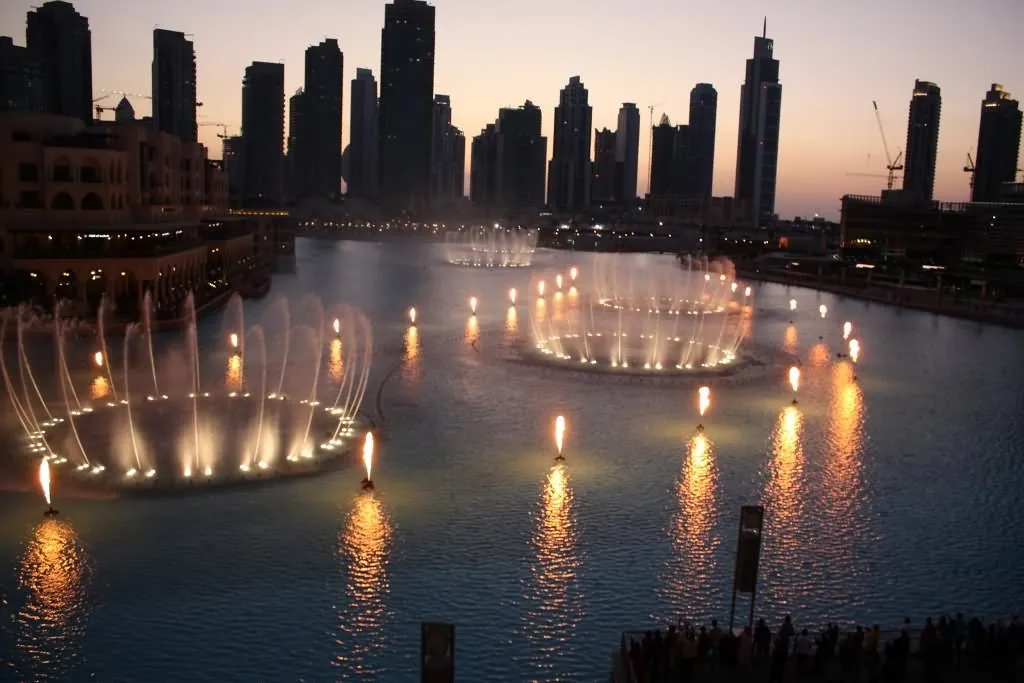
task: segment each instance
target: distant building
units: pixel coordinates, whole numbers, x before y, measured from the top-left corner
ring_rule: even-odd
[[[47,96],[43,66],[40,60],[25,47],[15,45],[10,37],[0,36],[0,109],[43,112],[47,111]]]
[[[435,95],[433,112],[430,193],[431,201],[433,205],[443,205],[462,198],[464,194],[465,145],[465,139],[462,131],[452,125],[451,118],[452,114],[450,96]]]
[[[626,203],[633,202],[637,197],[640,125],[640,112],[635,103],[623,103],[618,114],[616,136],[616,198],[619,202]]]
[[[495,204],[508,211],[536,211],[545,204],[545,172],[547,149],[547,139],[542,134],[542,110],[528,100],[522,106],[502,108],[498,113],[496,124],[496,153]]]
[[[343,54],[336,39],[327,38],[317,45],[308,47],[305,52],[305,86],[303,96],[299,103],[303,109],[299,134],[300,142],[295,163],[299,174],[296,187],[296,197],[337,198],[341,191],[342,119],[343,97]]]
[[[223,168],[227,178],[229,199],[231,208],[239,208],[241,204],[241,197],[244,186],[245,167],[244,152],[244,139],[240,136],[230,136],[222,139],[222,152]]]
[[[755,37],[753,58],[746,60],[746,76],[741,91],[735,197],[750,206],[753,220],[759,224],[771,220],[775,212],[775,208],[782,88],[779,78],[779,63],[774,56],[774,40],[766,38],[766,22],[763,36]]]
[[[659,123],[652,131],[651,197],[683,196],[687,177],[687,164],[689,157],[690,129],[687,125],[673,126],[669,118],[664,114]]]
[[[310,171],[308,155],[303,148],[306,133],[305,110],[304,102],[305,98],[305,92],[301,87],[288,99],[288,129],[283,181],[286,197],[291,201],[297,200],[301,196],[308,191]]]
[[[579,76],[573,76],[560,93],[559,104],[555,110],[553,149],[548,176],[548,189],[547,204],[559,212],[583,211],[590,206],[592,109],[588,101],[588,92]]]
[[[154,28],[153,35],[152,85],[152,106],[153,118],[158,130],[175,136],[185,141],[193,142],[197,140],[197,119],[196,115],[197,99],[196,60],[193,43],[181,32]]]
[[[903,186],[904,194],[916,201],[930,202],[933,198],[938,145],[941,108],[941,92],[938,85],[926,81],[916,80],[910,104],[909,110]]]
[[[1000,201],[1003,195],[1003,183],[1013,183],[1016,179],[1022,130],[1022,113],[1018,102],[998,84],[993,84],[982,103],[975,167],[972,184],[972,201],[979,202]]]
[[[481,207],[495,207],[499,195],[497,187],[499,174],[497,165],[498,149],[498,136],[497,125],[492,123],[487,125],[480,134],[474,137],[471,144],[471,169],[470,198],[473,203]]]
[[[51,0],[27,12],[26,47],[41,60],[45,76],[47,112],[77,117],[84,121],[91,121],[93,117],[93,95],[91,45],[91,34],[87,18],[79,14],[70,3],[62,0]]]
[[[424,208],[429,200],[433,109],[435,23],[435,8],[423,0],[395,0],[385,6],[385,25],[382,31],[381,48],[381,87],[379,107],[379,197],[393,209]]]
[[[279,63],[255,62],[246,68],[242,97],[242,137],[244,141],[244,158],[245,170],[243,179],[242,206],[256,208],[278,207],[283,201],[283,177],[285,124],[284,119],[284,65]]]
[[[346,179],[348,195],[364,197],[376,196],[378,176],[378,112],[377,83],[370,69],[358,68],[355,77],[351,83],[351,108],[348,171],[349,175]]]
[[[683,194],[690,196],[711,197],[713,184],[717,110],[717,92],[711,84],[699,83],[691,90],[689,105],[689,133],[688,156],[686,162],[686,171],[683,186]]]
[[[592,170],[591,202],[595,204],[608,204],[617,202],[616,182],[617,178],[616,169],[616,159],[617,137],[615,132],[606,128],[601,130],[595,130],[594,136],[594,152]]]

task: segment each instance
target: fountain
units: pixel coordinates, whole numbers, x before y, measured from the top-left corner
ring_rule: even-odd
[[[536,293],[529,309],[534,349],[542,360],[581,369],[620,373],[647,373],[697,375],[729,371],[741,364],[740,347],[749,326],[752,309],[751,289],[737,287],[731,261],[684,258],[681,264],[671,257],[641,254],[627,255],[595,254],[587,288],[573,267],[568,280],[559,273],[538,276],[529,291]],[[545,285],[554,281],[554,290]]]
[[[527,267],[531,265],[532,257],[536,247],[538,236],[536,231],[519,228],[503,228],[496,224],[491,227],[477,227],[452,230],[445,234],[446,259],[450,264],[471,267],[502,268]]]
[[[16,328],[17,373],[0,354],[0,369],[8,398],[22,428],[27,456],[44,461],[47,478],[51,468],[70,463],[64,475],[85,487],[144,492],[186,490],[205,485],[222,485],[319,472],[348,452],[357,431],[372,359],[372,329],[363,313],[346,305],[333,312],[334,337],[329,341],[330,353],[325,353],[325,313],[319,299],[307,296],[296,325],[287,300],[273,302],[262,322],[245,327],[241,299],[232,299],[224,315],[227,354],[201,340],[194,299],[189,295],[185,302],[183,343],[157,357],[150,317],[126,327],[119,357],[110,357],[103,324],[96,327],[100,338],[84,349],[68,334],[58,305],[54,319],[56,393],[51,397],[37,382],[24,347],[25,315],[5,314],[0,322],[0,345],[13,324]],[[87,372],[102,372],[110,381],[110,393],[99,399],[80,398],[76,385]],[[335,369],[321,377],[321,366],[329,354]],[[210,366],[227,375],[220,382]]]

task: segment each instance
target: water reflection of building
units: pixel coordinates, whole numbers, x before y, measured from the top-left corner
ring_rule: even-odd
[[[665,619],[672,620],[682,617],[701,620],[711,617],[721,602],[714,588],[715,552],[720,540],[714,533],[718,471],[714,455],[713,444],[704,434],[698,434],[691,439],[684,454],[681,472],[675,488],[678,507],[673,512],[668,531],[674,551],[665,572],[663,602],[671,608]]]
[[[535,515],[533,542],[536,559],[532,568],[533,578],[524,625],[525,634],[533,645],[532,661],[542,670],[549,673],[570,639],[582,613],[576,573],[580,564],[576,554],[577,532],[574,505],[574,494],[565,464],[555,464],[549,471],[543,486]]]
[[[393,533],[392,524],[380,501],[370,493],[357,497],[346,521],[346,525],[339,539],[339,554],[342,560],[347,603],[338,610],[339,627],[335,665],[345,670],[347,675],[360,676],[372,675],[378,672],[373,656],[385,652],[388,646],[385,627],[393,614],[389,602],[389,578],[388,573]]]
[[[34,528],[21,561],[18,579],[19,591],[26,599],[15,612],[16,648],[14,655],[17,680],[73,680],[75,668],[79,661],[89,615],[90,559],[73,528],[64,522],[48,518]]]

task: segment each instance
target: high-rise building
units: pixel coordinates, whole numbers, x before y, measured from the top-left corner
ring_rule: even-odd
[[[452,109],[449,95],[435,95],[433,111],[430,196],[433,204],[444,204],[463,197],[464,192],[465,144],[464,134],[451,123]]]
[[[712,197],[717,111],[717,92],[711,84],[699,83],[691,90],[689,105],[689,140],[684,181],[683,194],[690,196]]]
[[[672,194],[674,187],[675,163],[677,143],[677,129],[672,124],[668,116],[663,114],[658,124],[652,130],[651,176],[650,181],[650,195],[656,197],[666,196]]]
[[[299,133],[299,155],[295,162],[300,174],[301,184],[296,187],[298,197],[336,198],[341,190],[342,118],[343,92],[343,55],[336,40],[328,38],[318,44],[307,48],[305,54],[304,92],[300,103],[303,108]]]
[[[351,83],[351,102],[350,135],[347,186],[347,193],[355,196],[371,197],[376,195],[378,178],[378,114],[377,83],[370,69],[357,68],[355,77]]]
[[[779,81],[779,62],[774,57],[774,40],[766,38],[766,21],[763,36],[755,37],[753,58],[746,60],[745,81],[741,89],[741,97],[735,189],[735,198],[744,202],[750,207],[752,219],[757,225],[771,219],[775,212],[775,207],[782,86]]]
[[[497,176],[495,182],[495,204],[504,209],[516,211],[526,211],[539,209],[544,205],[545,193],[545,174],[547,140],[542,134],[542,111],[528,99],[521,107],[500,108],[496,125],[496,156]]]
[[[974,174],[972,183],[972,202],[998,202],[1003,194],[1002,187],[1004,183],[1013,183],[1016,178],[1022,131],[1022,113],[1018,102],[998,84],[993,84],[982,103]]]
[[[548,177],[548,192],[547,203],[557,211],[576,211],[586,209],[590,203],[591,175],[591,150],[592,109],[588,102],[588,92],[579,76],[573,76],[561,91],[559,104],[555,110],[553,150]]]
[[[197,124],[196,113],[197,99],[196,60],[193,43],[182,32],[159,29],[153,30],[152,91],[152,106],[153,118],[158,129],[188,142],[195,142],[197,138]]]
[[[625,203],[633,202],[637,198],[640,124],[640,112],[635,103],[623,103],[618,114],[616,137],[616,200]]]
[[[76,117],[88,122],[93,119],[93,97],[91,51],[91,34],[87,18],[79,14],[70,3],[63,0],[51,0],[27,12],[26,45],[41,60],[45,77],[47,96],[47,112]]]
[[[244,139],[240,136],[232,136],[222,139],[222,155],[224,170],[228,180],[230,206],[235,207],[241,206],[241,196],[244,186],[245,165],[244,160]]]
[[[47,108],[47,97],[43,67],[39,59],[25,47],[15,45],[11,37],[0,36],[0,109],[45,112]]]
[[[903,191],[919,201],[930,202],[933,198],[939,135],[939,129],[941,110],[941,90],[937,84],[916,79],[909,109]]]
[[[595,203],[607,204],[617,201],[616,169],[617,133],[605,128],[601,130],[595,130],[594,137],[594,149],[592,173],[591,201]]]
[[[284,184],[287,196],[291,201],[306,196],[309,185],[310,168],[308,164],[308,154],[304,147],[306,131],[305,106],[304,107],[305,93],[300,87],[288,100],[288,123],[287,146],[284,169]]]
[[[474,137],[471,144],[471,169],[470,198],[473,203],[483,207],[492,207],[496,205],[498,194],[497,188],[499,175],[497,166],[498,146],[498,133],[496,124],[487,124],[480,134]]]
[[[284,113],[284,65],[279,63],[253,62],[245,71],[242,94],[242,127],[244,167],[242,202],[244,206],[259,207],[275,207],[281,204],[283,197],[283,179],[285,118]]]
[[[423,0],[396,0],[385,6],[385,25],[382,31],[381,48],[381,89],[379,107],[379,196],[393,208],[405,209],[425,206],[429,199],[433,112],[433,93],[435,30],[435,8]]]

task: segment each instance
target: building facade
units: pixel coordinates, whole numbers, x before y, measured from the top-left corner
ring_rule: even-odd
[[[496,208],[499,196],[498,189],[498,134],[497,125],[492,123],[487,125],[480,134],[474,137],[471,144],[471,167],[470,200],[477,206],[488,208]]]
[[[734,196],[751,208],[753,221],[758,224],[769,222],[774,215],[776,191],[782,88],[779,78],[779,63],[774,54],[774,40],[766,38],[766,26],[764,34],[754,39],[754,56],[747,60],[745,81],[741,89],[737,162]]]
[[[193,43],[181,32],[154,28],[153,35],[152,87],[152,104],[153,118],[158,130],[175,136],[184,141],[193,142],[197,140],[197,119],[196,115],[197,99],[196,60]]]
[[[971,196],[973,202],[990,202],[999,201],[1003,195],[1003,184],[1015,182],[1017,173],[1022,130],[1022,113],[1018,102],[998,84],[993,84],[982,103],[974,174],[972,179]]]
[[[17,110],[43,112],[47,111],[47,96],[45,76],[42,63],[38,58],[25,47],[15,45],[10,37],[0,36],[0,110]]]
[[[328,38],[318,44],[307,48],[305,54],[305,86],[300,105],[303,109],[298,133],[300,141],[295,162],[299,175],[294,185],[296,197],[338,198],[341,190],[343,80],[343,54],[336,40]]]
[[[285,122],[284,105],[284,65],[279,63],[255,62],[246,68],[242,94],[242,137],[244,141],[244,158],[245,170],[243,180],[242,205],[254,207],[278,207],[283,200]]]
[[[547,139],[542,134],[542,110],[527,99],[522,106],[501,108],[496,123],[496,148],[495,152],[497,173],[495,184],[496,189],[495,204],[510,212],[527,212],[539,210],[545,204],[545,168],[547,161]]]
[[[555,110],[553,149],[548,176],[548,189],[547,204],[556,211],[565,212],[582,211],[590,206],[591,172],[591,154],[592,108],[589,104],[587,90],[579,76],[573,76],[560,92],[559,103]]]
[[[916,201],[929,202],[933,199],[936,166],[938,149],[941,108],[941,90],[936,84],[918,79],[915,83],[909,109],[903,185],[904,194]]]
[[[379,174],[378,196],[391,208],[397,210],[424,208],[429,201],[433,111],[435,24],[435,8],[423,0],[395,0],[385,7],[385,21],[381,41],[381,87],[378,117],[379,153],[378,158]]]
[[[685,195],[711,198],[713,185],[717,113],[717,91],[711,84],[699,83],[691,90],[689,102],[689,136],[687,170],[683,188]]]
[[[616,135],[616,199],[625,204],[633,201],[637,198],[640,126],[640,111],[635,103],[623,103],[618,113]]]
[[[434,96],[432,132],[430,195],[432,205],[445,205],[463,198],[464,194],[465,151],[465,138],[461,130],[452,124],[452,109],[449,95],[439,95]]]
[[[26,37],[27,48],[41,60],[45,79],[47,112],[76,117],[90,122],[93,117],[93,94],[91,48],[91,35],[88,19],[78,13],[70,3],[63,0],[51,0],[27,12]]]
[[[372,197],[376,195],[378,176],[378,114],[377,83],[370,69],[358,68],[355,77],[351,83],[351,108],[347,189],[348,194],[360,197]]]
[[[591,202],[595,204],[609,204],[617,202],[617,164],[616,160],[617,146],[617,136],[615,132],[606,128],[594,131],[594,150],[592,172]]]

